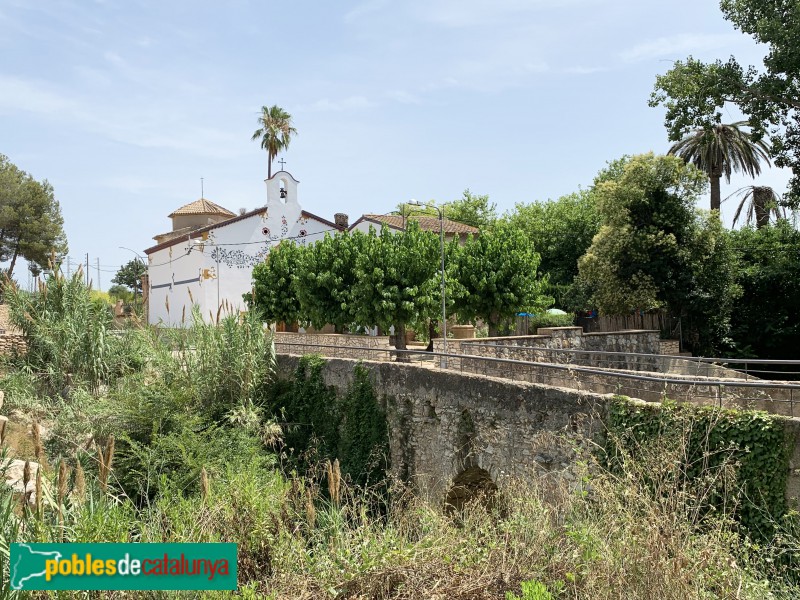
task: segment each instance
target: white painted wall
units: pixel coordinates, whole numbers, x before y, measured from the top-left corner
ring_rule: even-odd
[[[312,243],[323,238],[326,232],[333,233],[331,225],[315,219],[303,217],[301,208],[297,200],[296,181],[288,172],[280,171],[267,181],[268,202],[265,210],[228,224],[222,224],[203,234],[206,239],[196,238],[149,254],[149,323],[176,327],[190,324],[192,304],[198,305],[205,321],[215,321],[218,308],[227,304],[237,311],[247,309],[241,296],[252,289],[252,268],[263,261],[270,249],[284,240],[302,244]],[[287,192],[285,201],[280,199],[279,189],[281,181]]]

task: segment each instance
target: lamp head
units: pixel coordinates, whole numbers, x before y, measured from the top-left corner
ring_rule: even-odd
[[[421,205],[419,201],[415,199],[412,199],[408,201],[409,206],[410,205],[417,206]]]

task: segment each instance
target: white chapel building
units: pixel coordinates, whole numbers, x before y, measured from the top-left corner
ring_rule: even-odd
[[[190,325],[193,305],[198,305],[203,318],[210,322],[215,321],[220,306],[226,306],[235,311],[247,309],[241,296],[252,289],[252,271],[254,266],[263,261],[272,247],[285,240],[301,244],[312,243],[323,238],[325,234],[347,229],[347,215],[337,214],[334,223],[302,210],[297,197],[298,181],[287,171],[279,171],[267,180],[267,205],[238,215],[204,198],[181,207],[169,215],[172,220],[172,230],[154,237],[156,244],[144,251],[148,258],[148,273],[145,288],[148,323],[176,327]]]

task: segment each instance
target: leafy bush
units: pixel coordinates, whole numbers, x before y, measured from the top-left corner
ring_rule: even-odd
[[[228,314],[217,319],[217,323],[205,323],[196,308],[192,316],[193,322],[187,336],[179,339],[177,355],[181,366],[180,370],[171,372],[179,377],[184,374],[184,384],[192,388],[195,398],[195,410],[209,420],[219,421],[228,412],[248,400],[260,403],[264,398],[274,370],[275,356],[272,340],[265,332],[261,320],[252,312],[241,314]]]
[[[27,343],[27,353],[17,358],[16,364],[35,378],[43,393],[50,398],[65,397],[71,388],[84,386],[93,393],[98,393],[100,386],[132,367],[128,360],[132,354],[131,350],[122,348],[126,343],[124,339],[108,334],[112,316],[109,308],[102,300],[94,300],[79,273],[68,278],[57,272],[41,285],[37,292],[29,293],[12,286],[5,292],[11,320],[22,332]]]
[[[698,523],[712,514],[727,515],[738,520],[750,536],[763,541],[773,537],[775,525],[787,511],[785,494],[789,457],[784,429],[780,418],[763,412],[730,410],[671,403],[653,404],[635,403],[620,397],[609,410],[607,460],[613,470],[625,469],[625,463],[642,466],[645,480],[652,479],[652,489],[660,494],[655,482],[672,481],[670,495],[676,491],[685,494],[690,513],[685,516],[689,522]]]
[[[534,335],[538,328],[553,327],[566,327],[574,325],[575,318],[574,314],[559,314],[543,313],[529,318],[529,325],[528,330]]]

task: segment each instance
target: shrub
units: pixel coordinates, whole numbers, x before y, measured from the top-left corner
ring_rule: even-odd
[[[575,318],[574,314],[560,314],[542,313],[544,314],[535,315],[529,318],[529,323],[528,330],[533,334],[535,334],[538,328],[551,327],[566,327],[574,325]]]
[[[51,398],[66,397],[72,387],[84,387],[97,394],[101,385],[108,382],[132,365],[127,362],[131,353],[121,348],[125,343],[124,339],[109,335],[111,312],[104,302],[92,299],[90,288],[86,287],[79,273],[67,278],[57,271],[33,293],[28,293],[14,286],[7,288],[6,297],[11,321],[21,330],[27,343],[27,352],[15,361],[23,370],[34,375],[43,394]],[[114,363],[121,360],[125,366]]]

